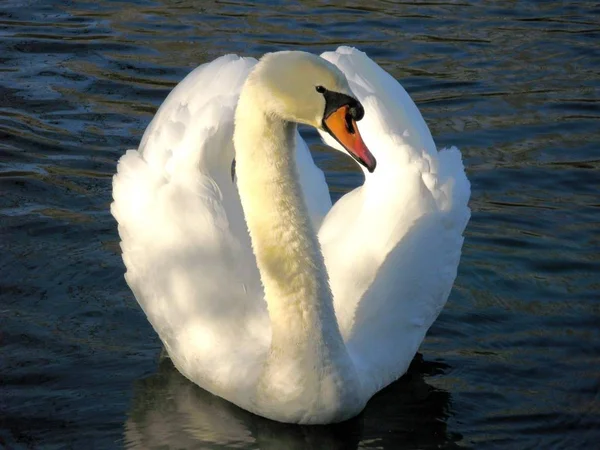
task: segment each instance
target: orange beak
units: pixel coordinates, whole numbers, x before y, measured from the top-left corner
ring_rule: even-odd
[[[372,173],[375,169],[376,165],[376,160],[363,141],[359,132],[356,122],[349,112],[350,106],[345,104],[333,112],[323,120],[324,128],[344,147],[355,160],[367,168],[368,171]]]

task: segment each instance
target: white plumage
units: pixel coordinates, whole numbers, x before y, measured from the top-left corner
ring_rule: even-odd
[[[146,131],[138,150],[130,150],[121,158],[113,184],[112,212],[118,222],[127,282],[180,372],[198,385],[246,409],[276,420],[305,423],[321,423],[341,420],[360,411],[371,395],[403,375],[428,330],[445,304],[455,278],[463,242],[462,233],[471,215],[467,204],[471,192],[457,148],[438,151],[418,109],[401,86],[366,55],[354,49],[343,47],[321,56],[342,70],[353,93],[366,109],[364,119],[358,123],[361,135],[378,162],[374,173],[365,172],[365,184],[344,196],[332,207],[323,173],[315,166],[304,140],[297,134],[295,159],[310,223],[317,231],[329,278],[337,323],[324,325],[340,332],[359,381],[356,390],[361,399],[357,404],[344,402],[328,405],[327,395],[319,394],[305,404],[292,395],[268,403],[258,391],[278,388],[287,393],[302,385],[302,398],[326,376],[319,372],[314,383],[308,371],[297,370],[292,377],[265,375],[265,364],[273,361],[271,320],[238,189],[231,177],[235,109],[243,84],[256,63],[255,59],[227,55],[195,69],[170,93]],[[326,356],[325,372],[339,360]],[[342,149],[329,135],[323,134],[326,143]]]

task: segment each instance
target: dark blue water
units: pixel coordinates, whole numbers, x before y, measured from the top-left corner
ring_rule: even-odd
[[[355,448],[594,448],[600,438],[600,8],[594,1],[432,1],[428,2],[356,1],[335,3],[322,1],[258,2],[167,0],[126,2],[110,1],[2,0],[0,14],[0,448],[217,448],[314,449]],[[192,68],[229,51],[254,56],[280,49],[331,50],[342,44],[360,47],[400,81],[418,104],[440,147],[455,144],[462,149],[473,190],[472,208],[459,275],[447,306],[428,334],[408,374],[374,398],[361,416],[341,426],[301,427],[273,423],[248,414],[212,396],[183,379],[168,362],[159,363],[160,344],[124,281],[115,220],[110,216],[111,177],[125,148],[136,147],[151,117],[171,88]],[[329,151],[310,132],[307,136],[319,165],[325,170],[335,199],[360,183],[360,175],[350,159]]]

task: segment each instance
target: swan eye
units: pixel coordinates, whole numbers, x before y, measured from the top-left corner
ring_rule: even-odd
[[[316,91],[319,93],[323,93],[327,90],[324,87],[319,85],[320,86],[316,86]]]

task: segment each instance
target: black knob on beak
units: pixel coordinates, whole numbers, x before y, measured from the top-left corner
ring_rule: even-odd
[[[350,104],[349,115],[356,121],[360,121],[364,116],[364,109],[362,105],[357,101],[353,104]]]
[[[330,116],[333,112],[338,110],[341,106],[348,106],[348,114],[353,120],[358,121],[364,117],[364,107],[355,99],[345,94],[326,90],[320,86],[317,87],[317,93],[322,91],[318,88],[322,88],[326,103],[324,118],[325,119]]]

